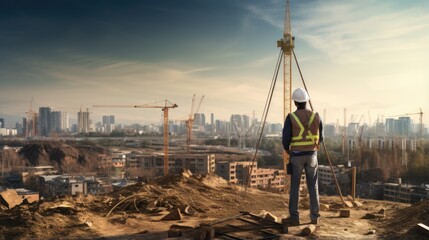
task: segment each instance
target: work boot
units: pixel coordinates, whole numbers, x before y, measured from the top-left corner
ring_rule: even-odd
[[[299,219],[295,219],[287,218],[286,219],[282,219],[282,224],[286,224],[290,226],[299,226],[300,224],[300,223]]]
[[[318,223],[318,218],[314,219],[311,219],[311,224],[317,225]]]

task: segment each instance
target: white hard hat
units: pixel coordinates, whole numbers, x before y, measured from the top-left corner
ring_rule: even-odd
[[[298,88],[293,91],[292,98],[293,101],[302,103],[303,102],[307,102],[309,99],[309,97],[307,93],[304,89],[300,88]]]

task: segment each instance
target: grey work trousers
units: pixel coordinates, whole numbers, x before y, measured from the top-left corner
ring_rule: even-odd
[[[299,212],[298,207],[299,195],[300,181],[303,169],[305,170],[306,180],[309,194],[310,202],[310,219],[313,220],[320,218],[319,209],[319,202],[318,179],[318,165],[317,154],[312,154],[314,155],[291,156],[290,161],[292,165],[291,183],[290,192],[289,209],[290,219],[294,220],[299,221]]]

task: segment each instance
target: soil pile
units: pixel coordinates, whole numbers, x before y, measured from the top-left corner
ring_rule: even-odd
[[[18,154],[23,158],[29,161],[27,165],[33,166],[52,165],[61,172],[67,172],[69,173],[87,171],[92,171],[96,169],[98,165],[97,162],[97,158],[99,154],[108,154],[109,152],[106,148],[92,146],[90,147],[74,147],[64,143],[56,142],[51,142],[47,143],[38,143],[25,145]]]
[[[422,236],[418,231],[416,227],[417,223],[422,223],[429,227],[429,200],[425,200],[414,204],[412,206],[402,209],[397,210],[393,215],[392,218],[389,218],[386,223],[386,239],[398,239],[398,237],[401,239],[417,239]]]
[[[0,163],[4,168],[10,170],[14,168],[12,167],[19,166],[25,166],[27,163],[27,161],[23,158],[18,155],[14,150],[10,149],[0,149]],[[4,160],[4,164],[3,162]]]
[[[68,239],[92,239],[96,238],[111,239],[165,239],[168,231],[174,225],[180,225],[180,227],[192,229],[202,223],[214,222],[218,219],[235,215],[240,211],[247,211],[258,214],[264,210],[269,212],[280,219],[287,217],[287,195],[260,191],[255,189],[247,189],[246,193],[242,187],[230,184],[216,175],[193,175],[186,171],[182,173],[158,178],[149,184],[139,183],[105,195],[65,197],[31,204],[22,204],[14,208],[0,211],[0,238],[15,239],[54,239],[60,237]],[[315,232],[307,238],[330,239],[368,239],[389,238],[406,238],[412,231],[415,224],[420,221],[427,221],[427,201],[410,207],[406,204],[371,200],[361,200],[363,206],[350,209],[351,213],[349,218],[339,217],[339,210],[344,207],[339,203],[339,197],[321,196],[321,203],[331,206],[321,211],[322,216]],[[300,227],[310,222],[308,206],[302,203],[300,209],[302,225],[288,230],[291,237],[300,237]],[[166,221],[160,220],[171,212],[178,209],[181,213],[180,219]],[[305,203],[307,199],[303,197],[300,202]]]

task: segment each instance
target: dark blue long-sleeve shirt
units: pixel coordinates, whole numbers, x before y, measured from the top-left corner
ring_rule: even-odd
[[[295,156],[304,155],[312,155],[312,154],[316,153],[316,151],[302,152],[295,152],[295,151],[290,153],[289,149],[292,137],[292,120],[291,122],[290,114],[288,114],[285,121],[283,129],[282,140],[283,146],[285,150],[287,153]],[[323,126],[322,121],[320,118],[319,131],[319,143],[323,141],[324,136],[323,131]]]

